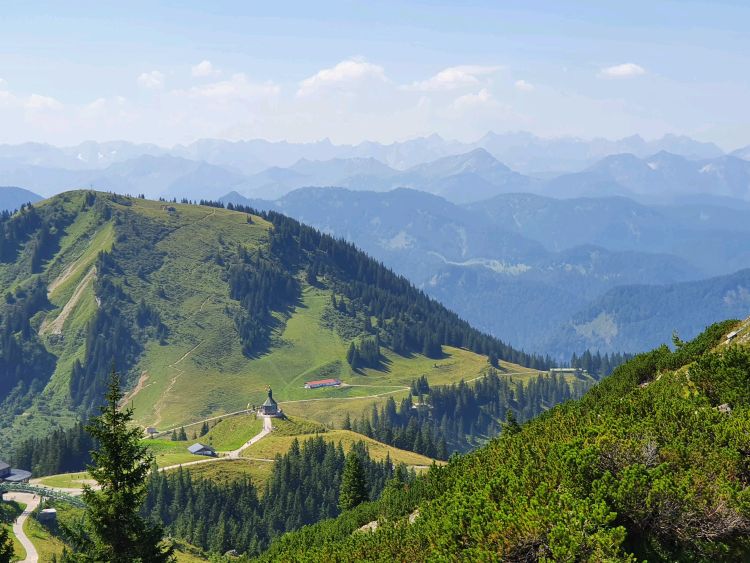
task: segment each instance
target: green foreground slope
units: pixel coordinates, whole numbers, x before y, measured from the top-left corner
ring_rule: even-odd
[[[333,520],[281,537],[261,559],[279,561],[498,561],[627,561],[741,561],[750,558],[750,325],[729,322],[713,326],[691,343],[680,343],[673,353],[666,346],[636,357],[578,400],[558,406],[516,430],[512,427],[479,451],[455,459],[443,468],[434,468],[410,489],[388,488],[379,502],[366,504]],[[373,520],[380,520],[377,532],[357,532],[357,528]],[[740,333],[728,344],[725,336],[736,329]]]

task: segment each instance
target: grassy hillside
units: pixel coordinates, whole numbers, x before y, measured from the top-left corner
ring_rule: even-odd
[[[4,220],[4,237],[0,242],[0,287],[7,297],[0,307],[0,328],[13,345],[0,350],[0,453],[11,449],[14,441],[32,435],[45,435],[52,428],[69,426],[79,417],[96,409],[112,362],[125,374],[129,391],[126,401],[135,408],[137,423],[165,430],[238,411],[263,402],[269,384],[284,410],[330,425],[339,424],[347,412],[354,416],[391,395],[404,396],[413,378],[425,375],[431,383],[443,384],[472,379],[487,371],[487,353],[495,353],[508,373],[532,372],[509,361],[544,367],[544,359],[531,357],[478,332],[353,247],[273,213],[265,217],[214,207],[159,202],[102,193],[78,191],[55,196]],[[367,334],[380,340],[380,356],[375,363],[350,367],[346,360],[349,343]],[[305,380],[337,376],[346,384],[339,388],[304,390]]]
[[[665,347],[638,356],[578,400],[558,406],[519,428],[509,427],[503,435],[475,453],[459,457],[443,468],[436,468],[409,488],[388,487],[379,502],[364,504],[334,520],[324,522],[281,537],[261,559],[279,561],[421,561],[425,560],[594,561],[746,561],[750,555],[750,378],[750,320],[741,325],[734,321],[712,326],[694,341],[679,344],[674,352]],[[357,528],[378,519],[377,532],[356,532]],[[725,335],[739,328],[739,334],[728,344]]]

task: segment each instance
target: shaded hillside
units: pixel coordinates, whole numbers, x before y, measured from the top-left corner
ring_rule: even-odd
[[[457,458],[444,468],[436,468],[410,486],[391,481],[377,503],[365,503],[337,518],[281,537],[260,560],[287,561],[436,561],[440,560],[575,561],[745,561],[750,553],[750,525],[748,456],[750,419],[748,322],[739,328],[738,345],[714,347],[739,325],[732,321],[712,326],[692,343],[679,342],[675,353],[664,347],[635,357],[579,400],[560,405],[523,426],[508,424],[502,436],[475,453]],[[356,531],[364,524],[377,520],[376,531]]]
[[[705,280],[660,286],[643,285],[622,287],[611,290],[573,317],[572,321],[548,342],[549,350],[576,349],[595,349],[603,351],[638,350],[646,343],[650,348],[665,342],[665,336],[674,331],[687,338],[697,334],[705,326],[722,317],[744,317],[750,310],[750,270],[743,270],[734,274]]]
[[[527,349],[547,353],[546,343],[590,303],[615,287],[636,284],[667,284],[698,279],[730,264],[750,265],[750,257],[741,242],[743,212],[717,209],[711,225],[725,224],[735,234],[726,245],[712,229],[689,228],[690,215],[681,208],[665,209],[642,206],[626,199],[563,201],[515,193],[472,206],[457,206],[442,198],[414,190],[400,189],[383,193],[324,188],[308,188],[291,193],[275,202],[250,202],[266,209],[275,209],[354,243],[481,328]],[[559,348],[554,349],[565,360],[583,347]],[[678,235],[659,236],[672,230],[685,235],[686,244],[677,243]],[[625,233],[632,234],[612,249],[605,248]],[[694,258],[708,268],[708,273],[688,261]],[[643,340],[634,352],[648,348],[652,342]],[[606,219],[618,218],[607,228]],[[588,238],[599,245],[583,244]]]

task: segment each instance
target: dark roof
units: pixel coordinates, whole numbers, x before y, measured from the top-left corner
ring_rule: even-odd
[[[5,462],[4,463],[1,459],[0,461],[0,471],[11,468],[10,467],[10,465]]]
[[[28,480],[31,476],[31,472],[25,470],[17,469],[11,469],[11,474],[2,478],[7,482],[23,482]]]
[[[265,407],[277,407],[277,402],[273,399],[272,395],[272,391],[269,387],[268,392],[268,396],[266,400],[263,404],[262,406]]]

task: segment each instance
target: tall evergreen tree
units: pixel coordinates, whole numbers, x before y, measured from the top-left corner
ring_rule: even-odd
[[[154,458],[140,441],[142,429],[131,425],[133,414],[131,407],[119,410],[118,406],[124,396],[120,386],[120,378],[113,369],[105,398],[105,405],[100,408],[101,414],[91,419],[86,429],[99,444],[99,450],[92,452],[93,463],[87,470],[102,488],[98,491],[84,486],[83,497],[87,505],[87,517],[81,529],[71,531],[76,554],[66,556],[68,560],[86,562],[130,563],[136,561],[143,563],[157,563],[173,561],[173,547],[164,545],[161,527],[145,519],[139,512],[146,495],[146,483]]]
[[[339,499],[339,507],[342,511],[352,509],[368,499],[366,478],[359,455],[352,449],[347,457],[340,488]]]
[[[0,525],[0,563],[10,563],[10,562],[14,555],[14,550],[13,543],[8,532],[6,528]]]

